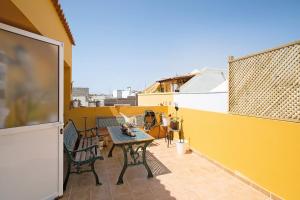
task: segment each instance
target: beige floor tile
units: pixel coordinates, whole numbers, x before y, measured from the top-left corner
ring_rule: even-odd
[[[90,198],[90,186],[81,186],[79,187],[75,187],[73,188],[72,186],[72,190],[71,193],[69,197],[70,200],[89,200]]]
[[[116,200],[133,200],[133,198],[131,194],[129,193],[125,193],[127,194],[119,194],[113,195],[113,198],[111,199]]]
[[[102,185],[100,186],[93,186],[91,187],[91,191],[90,196],[91,200],[111,200],[112,198],[109,186]]]
[[[65,193],[64,199],[102,199],[107,200],[118,199],[127,200],[125,199],[144,200],[173,200],[177,199],[182,200],[207,200],[211,199],[216,200],[224,199],[253,200],[264,200],[268,197],[256,190],[204,158],[194,153],[177,156],[176,149],[174,142],[168,149],[163,139],[156,140],[154,145],[151,145],[148,149],[149,156],[148,163],[155,177],[147,179],[147,172],[143,166],[128,167],[123,177],[124,185],[116,185],[120,173],[123,165],[123,154],[120,148],[114,149],[112,158],[107,158],[110,146],[103,150],[104,160],[98,161],[95,164],[96,171],[103,185],[96,187],[94,177],[92,173],[86,173],[79,175],[75,174],[70,176],[69,184]]]

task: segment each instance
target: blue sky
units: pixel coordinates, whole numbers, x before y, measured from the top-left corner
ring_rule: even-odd
[[[242,0],[238,1],[166,0],[97,0],[83,1],[61,0],[62,6],[72,31],[76,44],[73,49],[73,80],[75,86],[89,87],[91,92],[102,93],[109,93],[114,89],[121,89],[131,85],[135,89],[144,89],[148,85],[161,78],[190,72],[194,69],[199,69],[203,67],[220,67],[227,68],[227,56],[232,55],[237,57],[300,39],[300,1],[280,1],[275,0],[269,1],[257,0],[247,1]]]

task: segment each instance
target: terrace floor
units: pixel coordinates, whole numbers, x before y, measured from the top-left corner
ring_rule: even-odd
[[[153,178],[147,179],[147,173],[144,166],[129,167],[125,173],[123,185],[116,185],[117,179],[122,168],[123,154],[119,148],[115,148],[113,154],[113,158],[107,158],[109,148],[103,149],[104,159],[96,162],[96,168],[99,178],[102,183],[102,186],[96,186],[93,173],[84,173],[80,175],[75,174],[71,174],[67,188],[62,199],[78,199],[82,200],[89,199],[107,200],[117,199],[126,200],[130,199],[145,200],[167,200],[171,199],[188,200],[199,200],[203,199],[224,200],[226,199],[231,200],[235,199],[240,200],[267,200],[267,196],[251,187],[201,156],[194,153],[186,154],[181,156],[176,154],[176,148],[173,143],[168,149],[163,138],[155,141],[148,149],[147,155],[148,163],[154,175]]]

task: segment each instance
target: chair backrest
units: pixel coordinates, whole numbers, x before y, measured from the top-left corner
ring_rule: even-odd
[[[145,130],[149,130],[157,123],[156,116],[155,112],[151,110],[145,110],[144,119],[144,128]]]
[[[136,115],[136,122],[138,127],[143,127],[144,125],[144,115]]]
[[[75,126],[73,122],[72,121],[68,121],[68,122],[64,128],[64,144],[65,148],[69,151],[73,151],[75,147],[78,137],[78,134]]]

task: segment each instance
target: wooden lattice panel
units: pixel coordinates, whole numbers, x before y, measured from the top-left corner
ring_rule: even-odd
[[[236,59],[229,59],[229,113],[237,114],[275,119],[300,122],[300,41],[277,48],[272,49],[253,55]]]

